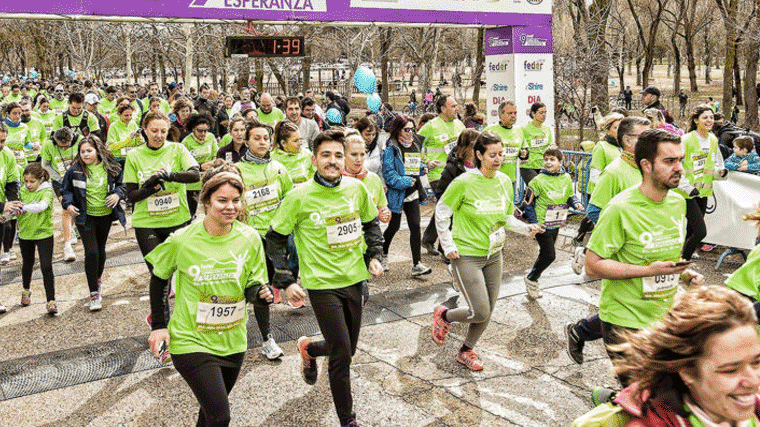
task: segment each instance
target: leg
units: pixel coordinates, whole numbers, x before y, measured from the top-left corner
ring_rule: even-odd
[[[9,252],[12,248],[15,237],[17,220],[14,219],[5,224],[3,229],[3,233],[2,244],[4,252]]]
[[[393,238],[399,229],[401,221],[401,213],[392,212],[390,220],[386,229],[384,233],[383,251],[386,256],[389,252],[389,248],[392,242]]]
[[[696,199],[698,198],[686,199],[686,208],[687,230],[686,239],[683,247],[682,256],[685,260],[690,260],[697,247],[706,235],[706,226],[704,220],[704,212],[700,207],[700,202]]]
[[[35,241],[31,240],[19,239],[19,247],[22,259],[22,285],[23,289],[28,290],[30,289],[31,276],[32,276],[35,258],[34,250],[35,248]]]
[[[447,310],[444,317],[449,322],[469,323],[469,329],[464,343],[468,348],[473,348],[487,325],[491,314],[491,299],[486,284],[484,269],[486,262],[486,257],[460,256],[460,258],[452,260],[452,267],[454,271],[454,277],[458,280],[463,298],[467,303],[467,307],[461,307]]]
[[[437,231],[435,224],[435,216],[434,213],[431,217],[430,222],[426,228],[423,236],[421,241],[425,244],[434,245],[436,241],[438,236]],[[435,191],[438,187],[439,181],[438,180],[430,182],[431,188]]]
[[[52,264],[52,260],[54,240],[52,234],[50,237],[39,240],[36,242],[40,264],[40,268],[42,273],[46,296],[46,301],[54,301],[55,299],[54,278]]]
[[[194,190],[187,190],[186,193],[189,211],[192,219],[195,216],[197,209],[198,204],[197,197],[200,191]]]
[[[88,215],[85,225],[77,225],[85,255],[85,270],[90,293],[99,292],[98,279],[98,247],[96,233],[96,218]]]
[[[299,263],[297,251],[294,240],[294,235],[295,234],[291,233],[288,238],[287,246],[288,266],[289,269],[293,275],[293,277],[297,279],[299,274]]]
[[[62,212],[61,220],[62,228],[62,234],[64,243],[68,243],[71,238],[71,234],[72,218],[68,211],[64,209]]]
[[[155,229],[145,228],[134,228],[135,235],[138,245],[143,257],[146,257],[159,243],[159,237]],[[149,262],[145,261],[149,271],[152,272],[153,266]]]
[[[97,248],[97,276],[99,280],[102,276],[106,259],[106,245],[112,223],[110,216],[104,216],[100,217],[94,217],[95,228],[94,226]]]
[[[536,234],[536,240],[539,245],[539,255],[532,269],[527,278],[532,281],[537,281],[542,273],[554,260],[556,256],[555,251],[554,244],[558,235],[559,228],[547,230],[545,232]]]
[[[227,427],[231,419],[228,395],[234,385],[244,358],[244,352],[224,357],[203,353],[184,354],[172,355],[175,367],[194,393],[200,405],[200,411],[197,426]]]
[[[615,325],[601,320],[601,326],[602,336],[608,356],[612,362],[614,359],[625,357],[619,353],[611,351],[607,346],[617,344],[623,341],[621,333],[626,331],[635,332],[635,330]],[[617,376],[623,388],[627,387],[631,382],[630,378],[623,376]]]
[[[584,342],[597,340],[602,338],[601,321],[598,314],[596,314],[590,317],[582,319],[572,325],[573,330],[579,339]]]
[[[253,304],[254,308],[254,314],[260,331],[262,336],[262,341],[266,341],[268,336],[270,333],[270,308],[268,304],[258,301]]]
[[[410,234],[410,243],[413,261],[413,265],[417,265],[420,261],[421,257],[420,226],[420,215],[419,200],[403,203],[403,209],[406,216]]]

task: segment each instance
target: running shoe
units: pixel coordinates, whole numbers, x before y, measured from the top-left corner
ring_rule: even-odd
[[[701,251],[704,252],[708,252],[712,251],[715,247],[715,245],[709,244],[705,244],[701,247]]]
[[[280,288],[272,287],[273,299],[273,303],[281,303],[282,301],[282,297]]]
[[[306,348],[312,343],[311,339],[305,336],[301,336],[297,341],[297,345],[302,359],[302,373],[304,381],[309,385],[313,385],[316,383],[318,376],[318,370],[316,358],[309,355]]]
[[[565,326],[564,330],[567,343],[566,348],[568,355],[574,362],[578,364],[582,364],[584,360],[583,351],[584,345],[584,341],[580,339],[574,329],[574,323],[570,323]]]
[[[76,261],[76,256],[70,242],[66,242],[64,246],[64,261],[68,262],[72,262]]]
[[[25,307],[30,305],[31,303],[31,291],[27,289],[23,289],[22,292],[21,301],[20,305]]]
[[[381,264],[384,272],[388,272],[389,270],[387,255],[384,255],[381,261]]]
[[[539,284],[537,281],[529,280],[527,275],[524,280],[526,287],[527,295],[530,300],[535,300],[542,297],[539,288]]]
[[[14,249],[10,248],[8,254],[9,252],[9,257],[10,261],[16,260],[17,258],[17,256],[14,250]]]
[[[470,349],[464,352],[460,351],[458,352],[457,361],[458,362],[466,366],[471,370],[476,371],[482,370],[484,366],[477,353],[472,349]]]
[[[429,267],[425,265],[421,262],[418,262],[418,263],[414,265],[412,269],[411,274],[412,277],[416,277],[429,274],[432,272],[432,268]]]
[[[0,259],[0,264],[5,265],[10,261],[10,256],[9,252],[3,252],[2,256]]]
[[[433,243],[422,242],[421,247],[427,250],[427,254],[431,255],[436,256],[440,254],[436,249]]]
[[[58,312],[57,306],[55,301],[53,300],[49,301],[48,300],[47,307],[48,314],[53,315],[57,314]]]
[[[91,312],[98,311],[102,309],[102,304],[101,297],[99,292],[91,292],[90,297],[90,302],[89,309]]]
[[[432,336],[435,343],[440,346],[444,345],[446,337],[449,331],[451,323],[443,319],[443,314],[446,308],[442,306],[436,306],[433,313]]]
[[[262,353],[270,360],[274,360],[282,356],[283,352],[271,334],[268,333],[267,340],[262,343]]]
[[[148,314],[145,320],[148,326],[148,327],[152,329],[152,314]]]
[[[585,249],[582,245],[575,248],[573,256],[571,265],[573,272],[577,275],[581,275],[584,266],[585,260]]]
[[[610,388],[604,387],[595,387],[592,391],[592,399],[594,406],[598,406],[605,403],[613,401],[616,396],[616,391]]]

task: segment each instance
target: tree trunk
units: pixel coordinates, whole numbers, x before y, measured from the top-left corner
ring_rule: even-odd
[[[638,86],[642,86],[642,78],[641,63],[642,57],[638,56],[635,61],[636,67],[636,85]]]
[[[673,49],[674,66],[673,81],[673,90],[674,94],[678,94],[680,90],[680,86],[681,72],[680,73],[681,64],[680,51],[677,45],[675,34],[674,34],[671,40]]]
[[[304,49],[305,55],[302,62],[303,84],[303,94],[310,88],[310,81],[312,60],[310,43],[306,43],[306,45]]]
[[[756,86],[757,82],[758,62],[760,59],[760,40],[754,37],[748,39],[745,54],[746,59],[745,80],[745,89],[744,93],[745,99],[745,118],[743,126],[756,131],[760,131],[760,122],[758,118],[758,107]]]
[[[193,62],[193,51],[192,24],[186,23],[182,25],[182,32],[186,39],[185,44],[185,58],[184,81],[185,91],[189,94],[190,87],[192,74]]]
[[[685,41],[685,45],[687,60],[687,66],[689,75],[690,87],[690,91],[694,93],[698,92],[698,88],[697,79],[695,58],[694,51],[693,40],[691,37],[687,37]]]
[[[238,72],[237,89],[239,90],[249,86],[250,76],[248,58],[237,59]]]
[[[711,55],[710,44],[708,40],[708,35],[706,30],[704,32],[705,60],[705,81],[707,85],[711,84],[711,78],[710,74],[711,70]]]
[[[390,34],[391,28],[383,28],[380,32],[381,36],[381,56],[380,60],[381,66],[381,74],[382,90],[381,97],[384,102],[389,102],[389,90],[388,67],[388,58],[390,54],[389,50],[391,42]]]
[[[256,88],[258,93],[260,94],[264,92],[264,84],[263,80],[264,76],[263,59],[255,59],[255,70]]]
[[[127,73],[126,79],[127,83],[132,83],[134,78],[133,74],[132,63],[132,58],[131,35],[131,31],[128,30],[126,39],[125,50],[126,67]]]
[[[219,93],[218,76],[218,70],[216,64],[211,64],[211,74],[212,84],[213,90]]]
[[[734,81],[737,94],[735,104],[738,105],[743,105],[743,99],[742,86],[740,66],[738,62],[738,45],[734,43],[734,49],[735,53],[734,58],[734,63],[733,67],[734,71]]]
[[[472,78],[473,90],[472,99],[476,106],[479,106],[480,90],[481,85],[480,84],[482,74],[484,67],[485,58],[484,47],[484,27],[479,27],[477,35],[477,41],[476,62]]]

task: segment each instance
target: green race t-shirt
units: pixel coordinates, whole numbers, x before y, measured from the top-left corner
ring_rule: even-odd
[[[373,172],[368,171],[367,175],[363,178],[360,179],[367,189],[376,207],[379,208],[387,206],[388,204],[383,185],[382,181],[378,175]]]
[[[168,327],[170,338],[170,352],[175,355],[196,352],[210,353],[223,356],[247,351],[246,329],[247,311],[244,292],[247,287],[267,283],[267,274],[265,256],[261,240],[254,229],[237,221],[233,223],[231,231],[224,236],[210,236],[201,221],[178,230],[145,257],[154,267],[153,274],[162,279],[168,279],[175,273],[175,305]]]
[[[439,116],[427,122],[417,133],[425,138],[423,145],[423,152],[428,160],[436,160],[445,164],[447,160],[447,156],[455,146],[460,133],[465,130],[465,126],[460,120],[456,119],[450,122],[446,122]],[[443,166],[429,171],[428,178],[431,182],[439,180],[443,171]]]
[[[731,274],[725,282],[726,286],[737,291],[744,295],[760,300],[760,265],[760,245],[758,245],[749,254],[744,264]]]
[[[106,216],[112,214],[112,209],[105,205],[105,200],[107,196],[108,186],[108,178],[107,173],[102,162],[93,166],[88,165],[87,167],[90,173],[90,177],[86,181],[86,190],[87,214],[94,216]]]
[[[316,171],[311,160],[312,156],[312,152],[307,149],[303,148],[297,153],[288,153],[280,149],[276,149],[271,152],[272,158],[282,164],[286,168],[295,188],[299,188],[311,179]]]
[[[79,134],[81,135],[79,127],[81,120],[84,115],[84,111],[77,116],[71,116],[67,110],[65,112],[57,116],[56,117],[53,123],[53,130],[57,130],[63,127],[63,121],[64,115],[68,116],[69,124],[71,129],[75,134]],[[99,122],[96,115],[88,112],[87,124],[90,132],[94,132],[99,130]]]
[[[638,168],[634,167],[633,161],[628,159],[625,153],[622,156],[614,160],[604,169],[592,194],[589,203],[602,209],[604,209],[612,198],[624,190],[642,182],[642,177]]]
[[[528,185],[533,191],[535,199],[535,209],[537,220],[539,224],[544,224],[548,229],[561,227],[565,225],[570,206],[567,204],[568,200],[573,194],[572,178],[566,173],[554,176],[543,173],[539,173]]]
[[[46,113],[41,112],[37,112],[37,117],[41,120],[44,125],[46,134],[48,135],[52,135],[53,129],[53,123],[56,117],[56,113],[52,110],[49,109]]]
[[[207,132],[204,141],[200,142],[196,140],[194,135],[191,133],[183,139],[182,143],[188,150],[195,159],[201,165],[206,162],[213,161],[216,157],[218,147],[216,139],[211,132]],[[187,190],[192,191],[199,191],[202,187],[201,181],[187,185]]]
[[[27,151],[32,151],[29,144],[31,140],[31,137],[29,127],[24,123],[19,123],[19,125],[15,127],[10,126],[6,126],[7,130],[6,146],[12,150],[17,164],[23,168],[27,162]]]
[[[141,138],[136,138],[134,139],[130,137],[133,133],[139,129],[138,124],[131,120],[128,124],[124,124],[120,118],[117,122],[112,122],[108,130],[107,143],[109,150],[118,158],[126,158],[127,154],[143,142]]]
[[[462,174],[453,180],[441,197],[440,203],[444,203],[454,212],[453,219],[452,236],[460,255],[475,256],[488,256],[498,251],[504,246],[507,216],[514,214],[512,183],[507,175],[497,172],[494,178],[487,178],[478,171],[473,171]]]
[[[347,287],[369,278],[369,274],[363,260],[364,245],[362,223],[368,222],[377,217],[377,210],[366,188],[359,180],[349,177],[342,177],[341,183],[337,187],[327,188],[311,180],[304,186],[287,194],[271,223],[273,230],[281,234],[288,235],[294,231],[303,286],[308,289],[337,289]]]
[[[68,109],[68,102],[66,99],[60,100],[54,98],[49,100],[49,109],[53,111],[56,116],[60,115]]]
[[[31,142],[36,143],[41,145],[47,138],[47,132],[45,129],[45,124],[40,118],[36,117],[32,117],[30,121],[26,124],[29,128],[30,132],[30,138]],[[39,153],[35,153],[35,156]]]
[[[51,141],[53,140],[47,140],[42,146],[40,155],[42,159],[44,159],[51,163],[52,168],[58,172],[62,176],[64,175],[73,162],[78,151],[78,147],[79,143],[73,144],[66,149],[62,149]]]
[[[10,182],[17,182],[21,181],[20,176],[20,172],[15,160],[14,156],[11,150],[6,145],[0,152],[0,202],[8,202],[5,193],[5,185]]]
[[[99,103],[98,109],[103,115],[109,116],[116,111],[116,97],[112,100],[108,100],[108,98],[102,98]]]
[[[503,144],[503,150],[504,162],[499,170],[508,176],[512,182],[515,182],[518,162],[519,151],[523,144],[523,135],[522,131],[519,127],[514,126],[508,130],[499,124],[495,124],[486,128],[485,131],[494,131],[499,137]]]
[[[605,140],[600,140],[594,147],[592,151],[592,157],[590,167],[592,171],[592,177],[602,172],[610,164],[619,157],[622,150],[618,147],[611,144]],[[588,193],[592,194],[596,184],[596,180],[592,178],[589,183],[588,188]]]
[[[142,228],[162,228],[180,225],[191,219],[187,203],[186,184],[175,182],[165,182],[165,188],[143,200],[135,203],[132,221],[133,227]],[[199,165],[183,145],[166,141],[157,151],[146,144],[141,145],[133,151],[128,154],[125,165],[124,174],[124,184],[133,183],[140,186],[157,171],[162,168],[168,172],[182,172]]]
[[[655,261],[679,261],[686,234],[685,199],[671,190],[662,202],[656,202],[644,196],[638,185],[625,190],[612,199],[602,213],[587,248],[604,259],[611,259],[628,264],[646,266]],[[620,326],[636,329],[644,329],[664,315],[671,306],[681,275],[614,280],[603,279],[599,313],[602,320]]]
[[[538,169],[542,168],[543,164],[543,155],[546,150],[553,142],[552,130],[548,126],[543,125],[539,128],[532,122],[522,127],[523,135],[523,148],[527,148],[529,152],[529,157],[526,163],[522,165],[523,168]]]
[[[241,161],[236,164],[240,170],[245,188],[244,198],[248,215],[248,224],[252,226],[263,236],[269,229],[271,221],[280,205],[281,201],[293,186],[287,171],[283,165],[273,160],[264,164],[257,164]]]
[[[25,185],[21,185],[19,191],[19,200],[26,205],[43,201],[47,203],[47,207],[43,212],[37,213],[25,213],[17,217],[17,222],[19,233],[19,238],[25,240],[38,240],[47,238],[53,235],[54,231],[52,218],[54,194],[52,186],[49,182],[42,182],[35,192],[28,191]]]
[[[258,116],[258,120],[263,123],[268,125],[274,128],[278,122],[284,119],[285,117],[284,113],[277,107],[273,107],[272,111],[268,114],[264,113],[260,108],[257,110]]]

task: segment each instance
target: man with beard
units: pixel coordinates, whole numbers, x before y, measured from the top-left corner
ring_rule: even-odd
[[[141,102],[145,105],[149,105],[151,97],[158,97],[161,99],[160,104],[161,109],[164,113],[169,114],[171,110],[170,106],[166,100],[160,97],[158,84],[155,82],[151,82],[148,87],[148,91],[145,97]]]
[[[48,136],[45,129],[45,126],[41,119],[33,117],[32,114],[31,101],[27,99],[22,99],[19,103],[21,110],[21,122],[26,123],[29,129],[32,146],[35,152],[32,156],[28,156],[26,160],[32,162],[37,161],[42,143],[46,140]]]
[[[302,116],[301,111],[301,102],[296,96],[286,98],[284,103],[286,112],[287,119],[297,125],[299,130],[299,133],[306,146],[310,147],[311,143],[319,132],[318,124],[313,120]]]

